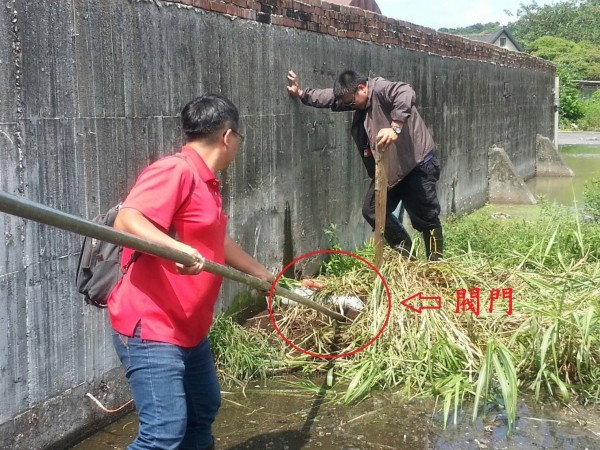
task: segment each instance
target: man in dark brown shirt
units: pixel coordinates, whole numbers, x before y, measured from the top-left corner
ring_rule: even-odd
[[[333,88],[324,89],[300,88],[297,76],[292,70],[288,74],[288,92],[292,97],[299,98],[303,104],[319,108],[330,108],[333,112],[354,111],[351,132],[368,174],[372,180],[366,195],[362,211],[364,217],[373,228],[375,223],[375,164],[373,154],[375,148],[389,152],[387,214],[386,218],[385,237],[389,245],[406,256],[410,255],[412,243],[409,235],[393,212],[401,201],[411,220],[412,226],[423,234],[427,259],[436,260],[442,258],[443,236],[439,218],[440,208],[435,185],[440,175],[440,165],[434,153],[435,143],[415,105],[416,99],[414,90],[407,83],[389,81],[383,78],[369,78],[351,70],[346,70],[337,77]]]

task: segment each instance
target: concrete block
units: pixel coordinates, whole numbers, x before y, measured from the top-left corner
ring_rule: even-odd
[[[537,203],[533,195],[522,179],[518,174],[514,166],[510,160],[504,149],[494,146],[489,149],[488,169],[489,193],[489,203],[516,204],[535,204]]]
[[[35,449],[56,450],[69,448],[76,443],[133,410],[133,405],[126,406],[121,410],[112,414],[105,413],[90,399],[85,396],[88,391],[106,407],[114,409],[126,404],[132,398],[121,367],[117,367],[103,374],[101,380],[92,382],[86,381],[42,401],[30,405],[10,420],[0,424],[0,449],[29,450]]]
[[[543,136],[538,134],[536,137],[536,176],[574,177],[573,171],[568,167],[560,155],[557,149],[549,138]]]

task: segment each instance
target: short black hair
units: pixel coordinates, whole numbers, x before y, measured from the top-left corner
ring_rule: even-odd
[[[227,98],[219,94],[205,94],[194,99],[185,105],[181,113],[182,127],[188,141],[200,138],[205,139],[210,139],[226,127],[231,128],[237,131],[239,124],[239,112],[236,106]]]
[[[368,81],[367,77],[359,73],[352,70],[346,70],[340,73],[335,81],[333,89],[335,98],[339,99],[349,94],[354,94],[356,91],[359,85],[366,85]]]

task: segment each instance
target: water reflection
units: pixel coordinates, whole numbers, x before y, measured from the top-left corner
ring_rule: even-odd
[[[576,204],[581,205],[583,198],[583,193],[586,182],[591,179],[600,177],[600,145],[560,145],[559,151],[565,162],[573,171],[575,176],[571,178],[567,177],[536,177],[525,182],[535,196],[543,195],[546,198],[551,201],[570,206]]]
[[[492,405],[474,423],[471,418],[472,405],[468,403],[459,411],[455,425],[452,414],[445,430],[439,404],[436,408],[434,399],[407,401],[398,395],[387,392],[376,392],[357,405],[343,406],[325,401],[320,393],[312,397],[308,392],[284,388],[276,382],[269,382],[267,386],[251,386],[244,392],[225,393],[223,406],[215,423],[214,430],[219,450],[434,450],[469,450],[492,449],[523,450],[527,449],[570,450],[597,449],[600,427],[597,414],[593,409],[586,409],[578,406],[567,409],[551,403],[540,405],[532,397],[520,395],[515,433],[507,440],[507,419],[501,408]],[[76,446],[71,450],[124,450],[137,431],[136,415],[132,413]]]

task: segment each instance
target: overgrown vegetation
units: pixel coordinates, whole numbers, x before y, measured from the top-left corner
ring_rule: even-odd
[[[283,359],[284,354],[273,349],[263,335],[248,331],[238,324],[230,317],[222,315],[215,319],[209,335],[210,342],[222,382],[227,386],[244,385],[245,381],[252,379],[265,379],[268,375],[268,370],[278,366],[278,361]]]
[[[522,3],[515,13],[506,10],[508,16],[516,20],[507,24],[507,28],[528,53],[555,63],[560,81],[560,108],[561,128],[587,130],[600,130],[600,93],[589,99],[582,99],[579,87],[575,84],[575,80],[600,80],[600,0],[566,0],[561,2],[540,6],[534,1],[530,3]],[[464,35],[473,34],[492,33],[502,28],[498,22],[453,29],[439,29],[445,32]]]
[[[595,224],[600,224],[600,178],[594,178],[587,181],[584,190],[584,211]]]
[[[407,261],[389,249],[381,271],[388,283],[393,301],[389,322],[382,336],[362,352],[335,361],[332,394],[336,401],[357,402],[374,390],[394,390],[405,396],[435,396],[441,399],[445,419],[455,418],[465,399],[474,399],[474,416],[489,402],[505,407],[511,428],[515,422],[517,392],[531,391],[539,398],[550,395],[566,403],[576,400],[596,402],[600,400],[600,239],[600,225],[591,220],[581,221],[577,213],[544,203],[540,216],[534,220],[495,218],[486,207],[464,218],[453,218],[446,223],[447,257],[443,262]],[[299,346],[313,352],[339,354],[354,350],[368,342],[386,322],[387,298],[380,280],[364,265],[348,266],[339,258],[340,271],[330,259],[329,275],[320,277],[328,292],[360,296],[367,306],[351,325],[335,324],[304,307],[287,307],[278,311],[283,318],[278,321],[279,328]],[[271,369],[300,368],[307,378],[331,369],[327,362],[299,352],[289,347],[269,329],[247,330],[237,327],[237,335],[223,344],[213,344],[220,368],[225,378],[247,379],[231,373],[232,359],[245,359],[244,352],[254,355],[253,369],[238,374],[266,376]],[[427,310],[419,314],[400,305],[400,301],[419,292],[443,298],[441,310]],[[479,317],[458,302],[460,289],[472,294],[479,289],[481,310]],[[600,218],[600,186],[599,182],[588,187],[586,212],[593,210]],[[490,295],[511,289],[513,302],[511,315],[507,314],[508,300],[500,297],[490,313]]]
[[[452,28],[440,28],[438,31],[451,34],[460,35],[487,34],[498,32],[502,27],[499,22],[489,22],[484,24],[480,23],[464,27]]]
[[[585,130],[600,129],[600,97],[598,92],[589,99],[583,99],[575,80],[600,80],[600,46],[584,42],[579,43],[555,37],[546,36],[535,40],[527,45],[527,49],[531,54],[554,62],[557,67],[557,75],[560,79],[560,107],[561,127],[570,128],[574,123],[579,128]]]
[[[557,66],[557,74],[560,78],[560,108],[561,128],[577,128],[583,130],[600,130],[600,98],[582,99],[574,80],[600,80],[600,0],[568,0],[550,5],[539,6],[536,2],[521,5],[517,13],[518,20],[508,26],[511,32],[532,55],[554,62]]]
[[[581,106],[583,113],[581,118],[578,122],[579,128],[583,130],[600,130],[600,90],[597,90],[590,98],[581,101]]]
[[[534,0],[530,3],[521,3],[520,7],[516,13],[517,20],[508,26],[512,33],[522,44],[527,45],[542,36],[552,36],[578,42],[588,42],[600,47],[600,0],[565,0],[554,4],[540,6]]]

